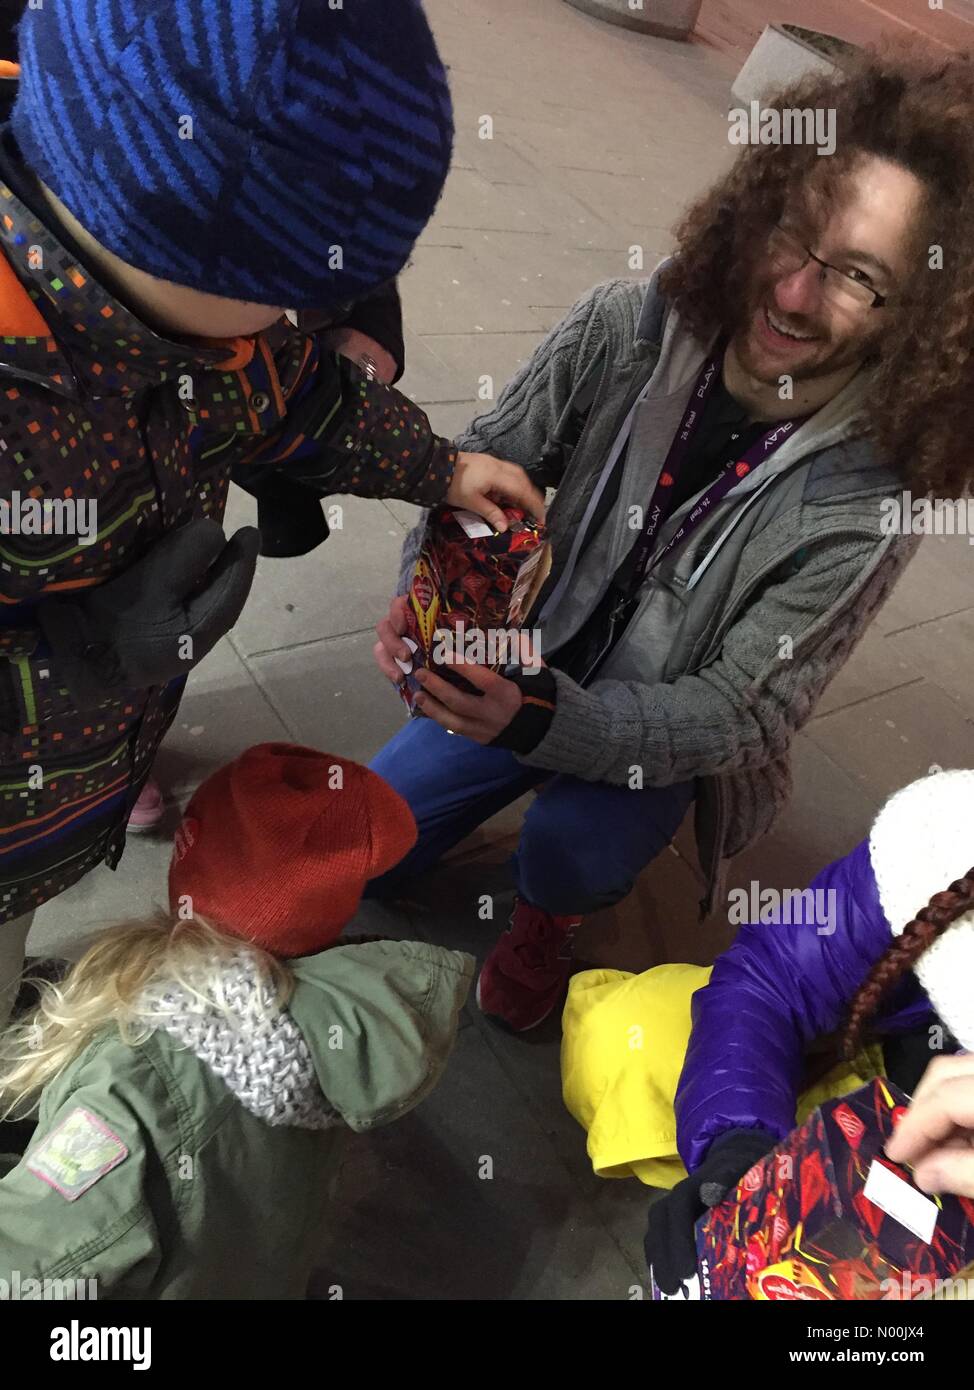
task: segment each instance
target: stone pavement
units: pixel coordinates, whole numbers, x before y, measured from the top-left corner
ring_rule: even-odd
[[[644,38],[598,22],[555,0],[427,0],[452,77],[459,128],[456,160],[446,195],[403,280],[409,358],[404,388],[424,404],[439,430],[452,434],[477,410],[481,377],[491,376],[496,390],[575,299],[600,278],[627,274],[630,247],[643,246],[646,274],[670,243],[668,230],[686,200],[706,186],[729,162],[725,115],[738,59],[712,47]],[[556,1025],[518,1041],[487,1026],[471,1003],[447,1077],[431,1098],[398,1126],[352,1142],[338,1191],[333,1235],[322,1257],[319,1295],[340,1283],[345,1297],[620,1299],[642,1280],[641,1239],[647,1195],[637,1182],[601,1182],[591,1173],[582,1132],[561,1105]],[[318,552],[297,562],[261,561],[255,590],[237,629],[194,673],[180,715],[156,767],[173,804],[165,829],[172,832],[180,803],[206,773],[258,740],[290,738],[366,760],[402,722],[400,703],[372,667],[373,624],[386,608],[411,507],[341,498],[344,524]],[[965,538],[925,541],[916,563],[796,744],[795,800],[771,836],[733,865],[732,883],[801,888],[818,869],[859,841],[885,795],[931,767],[970,763],[974,740],[972,551]],[[700,881],[686,825],[674,849],[646,874],[625,905],[590,922],[583,945],[588,960],[636,970],[666,960],[708,961],[730,937],[726,923],[695,924]],[[469,842],[406,903],[394,909],[372,905],[361,914],[361,930],[428,937],[483,955],[502,923],[511,887],[504,864],[518,820],[507,812]],[[76,951],[84,932],[164,900],[168,836],[131,842],[117,874],[103,868],[40,913],[31,949]],[[479,921],[476,900],[484,892],[498,895],[495,922]],[[235,496],[229,527],[253,519],[247,498]],[[478,137],[485,116],[493,121],[493,140]]]

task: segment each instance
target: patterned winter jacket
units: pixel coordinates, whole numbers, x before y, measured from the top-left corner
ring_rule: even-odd
[[[0,924],[32,909],[67,888],[102,859],[114,868],[123,852],[126,819],[179,703],[184,680],[157,689],[133,690],[93,707],[77,709],[61,683],[34,617],[40,597],[84,589],[107,581],[141,558],[164,532],[202,516],[222,520],[231,478],[257,496],[264,554],[303,554],[328,534],[318,499],[338,492],[435,504],[449,487],[456,458],[453,444],[432,434],[426,415],[393,388],[369,380],[353,365],[283,319],[256,338],[175,342],[157,336],[99,283],[23,200],[30,184],[13,179],[22,197],[0,178],[0,653]],[[91,536],[64,533],[81,515],[81,502],[97,508]],[[50,502],[48,534],[34,533],[36,503]]]

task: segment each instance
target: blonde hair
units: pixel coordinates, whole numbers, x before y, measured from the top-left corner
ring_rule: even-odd
[[[222,987],[223,976],[245,959],[257,969],[263,988],[255,993],[254,1011],[260,1015],[285,1009],[294,987],[294,975],[286,964],[254,944],[229,935],[198,917],[184,920],[160,911],[150,918],[122,923],[101,932],[61,983],[34,980],[41,999],[33,1011],[0,1034],[0,1117],[31,1114],[39,1104],[41,1091],[61,1073],[101,1031],[114,1025],[124,1043],[135,1048],[146,1041],[166,1012],[155,987],[178,984],[202,1003],[230,1012]],[[155,989],[156,998],[146,995]]]

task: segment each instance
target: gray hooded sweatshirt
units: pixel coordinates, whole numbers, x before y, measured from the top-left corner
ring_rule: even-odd
[[[585,688],[556,669],[557,708],[547,733],[522,763],[585,780],[662,787],[694,778],[696,841],[708,889],[700,911],[712,911],[722,891],[722,863],[768,830],[791,792],[790,745],[916,552],[918,537],[885,534],[880,503],[903,488],[902,480],[878,460],[861,419],[870,373],[863,371],[713,508],[704,522],[649,573],[636,611],[597,677]],[[538,613],[543,654],[550,654],[576,633],[593,612],[639,533],[630,508],[647,506],[711,344],[695,339],[658,289],[659,268],[649,283],[619,280],[598,286],[577,303],[505,389],[493,411],[476,419],[456,441],[462,450],[488,453],[523,465],[538,483],[558,489],[548,515],[554,562]],[[597,389],[586,427],[553,474],[540,464],[543,448],[560,434],[586,373]],[[400,588],[404,593],[426,520],[406,539]],[[696,501],[691,498],[660,529],[655,546],[660,551]],[[609,514],[597,522],[597,493],[609,485],[618,494]],[[627,452],[618,445],[631,411],[632,441]]]

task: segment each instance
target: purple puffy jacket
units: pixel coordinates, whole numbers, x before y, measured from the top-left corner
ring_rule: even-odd
[[[693,1028],[676,1098],[677,1145],[688,1171],[699,1167],[714,1139],[726,1130],[761,1128],[781,1139],[794,1128],[796,1105],[802,1082],[806,1047],[815,1039],[831,1033],[844,1023],[849,1004],[872,965],[891,945],[891,927],[881,906],[867,840],[814,878],[811,889],[835,893],[831,934],[819,934],[814,925],[783,925],[780,911],[766,922],[742,926],[730,949],[717,960],[709,983],[692,996]],[[937,1017],[913,974],[892,995],[875,1026],[878,1032],[894,1033],[913,1029]]]

